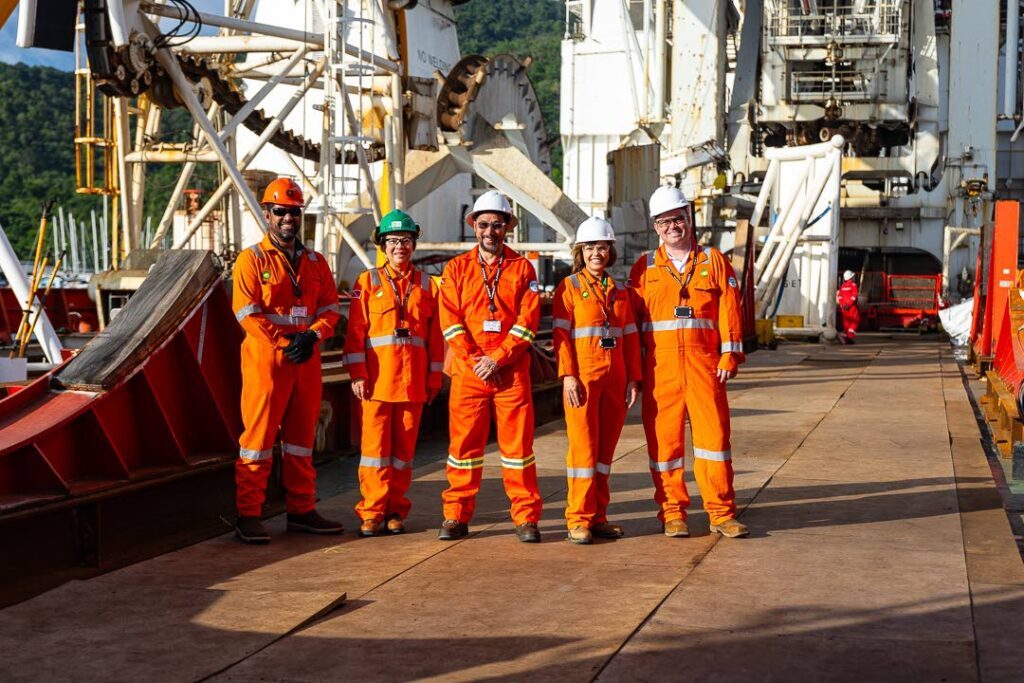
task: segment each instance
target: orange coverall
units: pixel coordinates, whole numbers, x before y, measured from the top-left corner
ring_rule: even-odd
[[[533,448],[534,418],[531,388],[529,348],[539,324],[539,287],[534,268],[530,262],[506,246],[500,262],[484,268],[488,283],[493,284],[500,268],[494,301],[496,309],[492,316],[477,247],[450,260],[445,267],[440,288],[440,318],[443,334],[453,354],[451,385],[449,398],[450,440],[447,474],[450,487],[442,494],[444,518],[468,523],[473,515],[482,476],[483,456],[494,411],[505,490],[511,502],[511,516],[516,525],[540,520],[542,503],[538,488]],[[487,355],[499,364],[500,371],[486,383],[473,372],[477,357]]]
[[[354,508],[361,520],[381,521],[393,514],[405,519],[412,505],[406,496],[411,480],[412,467],[421,416],[428,389],[441,387],[444,349],[437,312],[437,288],[427,275],[415,269],[403,277],[387,266],[362,273],[357,280],[353,294],[345,343],[344,361],[352,379],[366,379],[370,399],[358,403],[362,411],[361,455],[358,472],[362,498]],[[408,336],[396,337],[396,329],[408,329]],[[392,285],[389,274],[398,288],[398,297]]]
[[[236,464],[236,502],[239,515],[260,516],[272,462],[272,450],[280,427],[287,510],[294,515],[308,512],[315,507],[315,470],[312,464],[312,453],[322,391],[322,380],[319,347],[308,362],[297,364],[285,358],[283,350],[291,341],[284,335],[307,330],[314,330],[321,339],[330,338],[339,316],[338,297],[334,279],[325,257],[311,250],[296,251],[295,270],[287,257],[266,236],[262,242],[240,252],[233,273],[233,309],[246,334],[241,349],[242,388],[241,405],[244,430],[240,438],[240,457]]]
[[[684,449],[685,419],[689,416],[693,441],[694,474],[712,525],[735,517],[736,508],[731,457],[729,411],[726,389],[716,376],[717,368],[733,370],[745,359],[742,349],[741,303],[735,273],[726,258],[716,249],[696,247],[680,274],[662,247],[641,257],[631,269],[630,282],[637,322],[640,327],[643,352],[643,418],[659,520],[685,519],[689,500],[684,478]],[[686,282],[688,270],[692,272],[684,298],[681,284]],[[677,307],[691,307],[690,316],[684,309],[677,318]]]
[[[574,376],[583,384],[585,403],[577,409],[565,403],[569,449],[567,455],[568,496],[565,514],[568,528],[592,526],[607,521],[607,508],[610,499],[609,482],[612,459],[626,416],[625,389],[627,381],[641,381],[640,341],[628,292],[609,278],[606,288],[584,271],[562,280],[555,292],[553,306],[553,337],[559,377]],[[606,336],[616,339],[616,348],[602,348],[600,339]],[[606,328],[605,310],[609,315]]]

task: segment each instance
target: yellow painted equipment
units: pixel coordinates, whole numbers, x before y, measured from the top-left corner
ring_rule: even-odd
[[[800,315],[778,315],[775,320],[775,327],[780,328],[800,328],[804,327],[804,318]]]
[[[774,341],[774,322],[770,319],[755,319],[755,325],[756,335],[758,344],[762,346],[766,346],[770,344]]]

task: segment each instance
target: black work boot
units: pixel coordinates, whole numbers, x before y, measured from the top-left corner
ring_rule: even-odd
[[[270,536],[261,522],[259,516],[244,516],[240,515],[237,519],[235,527],[235,535],[242,541],[249,544],[266,544],[270,542]]]
[[[334,535],[343,533],[344,529],[342,523],[332,521],[322,517],[315,509],[305,513],[299,514],[287,513],[287,530],[306,533],[326,535]]]
[[[438,535],[438,540],[448,541],[460,539],[468,535],[468,525],[454,520],[444,520],[440,528]]]
[[[541,539],[541,535],[536,522],[526,522],[515,527],[515,533],[520,541],[526,543],[539,543]]]

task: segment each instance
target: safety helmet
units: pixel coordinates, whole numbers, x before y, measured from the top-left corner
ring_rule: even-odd
[[[656,217],[673,210],[687,207],[690,204],[683,192],[679,188],[668,186],[661,186],[655,190],[650,199],[649,206],[651,216]]]
[[[379,226],[373,232],[372,238],[374,243],[378,245],[382,245],[385,238],[390,234],[402,232],[412,233],[413,239],[418,239],[422,232],[420,227],[410,215],[401,210],[395,209],[390,212],[383,217]]]
[[[275,204],[285,206],[293,206],[304,207],[305,204],[302,189],[295,181],[290,178],[284,177],[279,177],[267,185],[261,203],[266,204]]]
[[[855,273],[854,272],[850,270],[846,270],[843,274],[843,278],[844,282],[847,281],[851,280],[855,277]]]
[[[589,217],[577,229],[575,243],[577,244],[601,241],[615,242],[615,235],[612,225],[605,219],[598,217]]]
[[[513,213],[512,208],[506,196],[497,190],[489,190],[480,196],[475,202],[472,211],[466,216],[466,224],[473,228],[477,214],[488,212],[504,213],[507,217],[507,229],[514,229],[519,222]]]

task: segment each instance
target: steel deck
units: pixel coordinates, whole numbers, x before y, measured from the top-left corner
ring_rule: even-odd
[[[757,681],[882,680],[1007,681],[1024,679],[1019,623],[1024,612],[1024,568],[967,393],[947,345],[938,339],[868,338],[852,348],[793,345],[754,354],[731,389],[737,491],[751,538],[732,540],[711,536],[694,487],[690,539],[665,539],[655,516],[643,433],[636,413],[628,420],[613,468],[611,517],[628,529],[624,539],[574,547],[564,540],[564,423],[547,424],[537,433],[536,454],[546,504],[542,545],[515,542],[492,445],[478,511],[469,539],[447,544],[435,541],[444,477],[444,443],[424,444],[414,479],[409,535],[369,539],[284,535],[282,518],[270,521],[275,540],[267,547],[245,547],[227,535],[90,580],[73,582],[0,612],[0,680],[554,680],[563,681],[676,680]],[[355,529],[352,463],[322,472],[322,511],[341,517]]]

